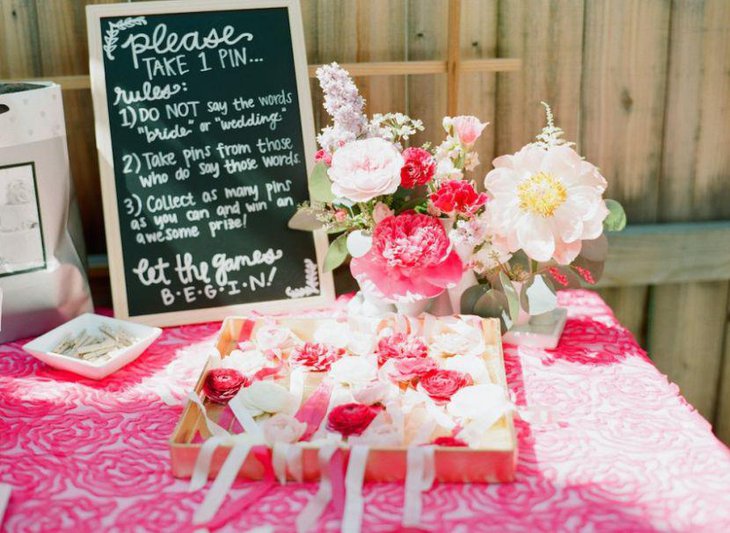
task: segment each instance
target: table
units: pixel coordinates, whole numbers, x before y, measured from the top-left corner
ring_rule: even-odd
[[[680,395],[677,387],[658,372],[627,330],[620,325],[600,297],[589,291],[561,291],[558,301],[568,309],[569,319],[561,344],[554,352],[505,345],[506,365],[512,393],[529,422],[517,421],[520,451],[517,481],[511,484],[436,485],[424,498],[423,529],[435,531],[697,531],[730,531],[730,451],[712,435],[710,426]],[[219,323],[169,328],[139,360],[99,383],[47,367],[22,351],[20,342],[0,346],[0,481],[14,486],[4,525],[8,531],[189,531],[191,515],[202,499],[203,492],[188,494],[186,481],[172,478],[167,441],[182,410],[183,398],[199,374],[219,327]],[[222,529],[240,531],[272,524],[277,531],[293,531],[294,518],[316,489],[316,484],[290,484],[273,490]],[[363,531],[398,531],[404,491],[398,484],[366,484]],[[321,530],[338,531],[339,521],[330,508],[320,523]],[[241,497],[252,489],[252,483],[241,481],[234,486],[233,497]]]

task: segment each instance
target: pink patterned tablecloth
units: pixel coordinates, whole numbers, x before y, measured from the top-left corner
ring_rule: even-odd
[[[558,350],[550,351],[505,346],[508,379],[519,406],[534,415],[543,412],[530,423],[517,421],[520,451],[517,481],[511,484],[437,485],[424,496],[423,529],[434,531],[730,531],[730,451],[711,434],[711,428],[654,366],[597,295],[584,291],[561,292],[559,301],[569,309],[569,322]],[[219,327],[218,323],[167,329],[162,336],[138,361],[98,383],[47,367],[22,351],[20,342],[0,346],[0,481],[14,488],[3,526],[9,531],[188,531],[193,512],[205,493],[187,493],[187,482],[171,477],[168,440],[182,409],[182,398],[195,382]],[[293,531],[295,517],[316,489],[315,484],[292,484],[274,489],[222,529],[238,532],[269,524],[277,531]],[[398,531],[403,503],[402,484],[372,484],[366,486],[363,531]],[[330,508],[320,523],[320,530],[337,531],[340,522]],[[231,497],[245,496],[253,484],[241,481],[235,485]]]

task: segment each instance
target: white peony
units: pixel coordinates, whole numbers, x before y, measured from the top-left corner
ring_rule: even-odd
[[[400,172],[404,162],[403,158],[397,148],[392,144],[380,138],[370,138],[351,142],[338,149],[334,154],[327,174],[332,181],[332,191],[335,196],[345,198],[355,202],[366,202],[378,196],[393,194],[400,184]]]
[[[255,349],[249,350],[234,350],[226,357],[221,360],[221,368],[231,368],[239,371],[245,375],[250,376],[267,367],[272,367],[277,364],[272,361],[263,353],[259,350]]]
[[[484,360],[481,356],[471,355],[456,355],[456,356],[445,359],[442,365],[444,369],[458,371],[470,375],[475,384],[490,383],[489,373]]]
[[[500,419],[507,411],[511,405],[507,398],[504,388],[495,384],[479,384],[462,388],[453,395],[447,407],[448,413],[464,422],[476,422],[484,432]]]
[[[603,233],[603,221],[609,213],[602,196],[607,184],[595,166],[583,160],[573,149],[566,145],[552,146],[547,149],[534,145],[527,145],[517,153],[496,158],[493,163],[495,168],[487,174],[484,182],[490,198],[486,206],[491,231],[495,234],[494,242],[501,248],[513,253],[521,249],[532,259],[545,262],[553,259],[561,264],[570,264],[580,252],[582,240],[597,239]]]

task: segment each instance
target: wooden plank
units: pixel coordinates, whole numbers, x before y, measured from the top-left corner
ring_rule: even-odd
[[[448,3],[444,0],[408,0],[407,9],[408,16],[407,25],[407,56],[409,60],[420,61],[442,61],[446,66],[447,40]],[[420,145],[427,142],[438,144],[443,139],[442,118],[447,114],[446,69],[442,74],[433,74],[407,77],[407,114],[424,122],[425,132],[412,137],[411,145]]]
[[[491,167],[491,162],[495,156],[496,72],[473,72],[466,69],[466,65],[482,61],[490,61],[497,53],[497,38],[498,4],[497,0],[463,0],[462,10],[467,16],[462,16],[461,33],[461,69],[462,75],[460,81],[458,114],[473,115],[490,124],[476,143],[475,150],[479,156],[482,164],[466,177],[476,180],[478,186],[483,188],[483,177]]]
[[[449,0],[448,9],[447,44],[447,114],[451,116],[457,115],[457,111],[459,98],[460,61],[461,49],[460,51],[461,33],[461,0]]]
[[[600,167],[609,184],[607,193],[624,203],[631,223],[653,222],[657,219],[658,179],[660,175],[670,13],[671,4],[662,0],[639,0],[632,2],[585,2],[583,76],[581,84],[580,151],[590,161]],[[613,308],[618,317],[643,344],[645,339],[644,320],[637,316],[636,309],[646,309],[648,291],[646,287],[625,288],[615,299],[622,306]]]
[[[558,2],[547,0],[535,0],[528,2],[500,2],[499,8],[498,49],[500,55],[522,58],[524,68],[518,72],[497,75],[497,94],[495,131],[496,139],[496,154],[512,153],[533,140],[545,124],[545,112],[539,101],[547,101],[552,107],[558,123],[566,131],[566,137],[577,142],[581,100],[578,96],[583,62],[584,0],[569,0]]]
[[[723,350],[724,354],[722,362],[721,372],[719,378],[719,383],[714,424],[714,430],[717,436],[724,442],[730,445],[730,295],[728,301],[728,307],[726,311],[725,337]]]
[[[36,7],[33,0],[1,0],[0,6],[0,78],[18,78],[33,77],[41,75],[41,59],[38,32]]]
[[[600,282],[599,287],[621,287],[697,281],[725,280],[730,278],[730,222],[706,222],[708,223],[657,224],[630,226],[620,233],[609,234],[609,255],[604,274]]]
[[[703,2],[678,2],[673,4],[664,144],[662,180],[659,184],[659,220],[673,221],[730,218],[728,171],[730,167],[730,136],[727,126],[730,121],[730,80],[726,73],[730,54],[730,4],[724,0],[707,0]],[[713,283],[698,283],[659,286],[652,289],[653,315],[650,323],[649,346],[658,367],[681,386],[686,398],[711,422],[718,404],[716,384],[723,356],[726,319],[727,281]],[[707,235],[702,237],[706,242],[705,247],[730,251],[728,241],[717,236]],[[696,262],[693,268],[698,271],[715,267],[704,263],[699,249],[688,253]],[[677,323],[684,324],[683,328],[676,328]],[[722,258],[716,265],[721,268]]]

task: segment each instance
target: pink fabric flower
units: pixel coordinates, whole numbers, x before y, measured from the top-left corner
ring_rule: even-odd
[[[323,163],[328,166],[330,166],[332,161],[332,155],[323,149],[320,149],[315,153],[314,158],[315,163]]]
[[[404,160],[404,164],[401,170],[401,186],[407,189],[412,189],[417,186],[424,185],[431,181],[435,173],[436,167],[436,162],[429,152],[422,148],[412,147],[404,150],[402,154]]]
[[[335,196],[348,199],[354,202],[366,202],[378,196],[393,194],[400,184],[400,172],[403,165],[403,158],[394,145],[380,138],[369,138],[348,143],[334,153],[328,175],[332,181],[332,191]]]
[[[315,342],[306,342],[304,345],[296,347],[291,354],[289,360],[292,365],[304,367],[314,371],[328,371],[333,363],[344,355],[345,349],[336,349],[335,347]]]
[[[378,363],[381,367],[388,359],[402,359],[408,357],[426,357],[428,354],[428,349],[421,339],[417,337],[408,335],[405,333],[395,333],[393,335],[380,339],[377,346],[376,351],[378,358]]]
[[[463,265],[458,255],[452,248],[446,233],[439,220],[427,215],[408,212],[395,216],[387,217],[374,228],[372,246],[368,253],[351,261],[351,272],[364,291],[392,301],[412,301],[437,296],[447,288],[454,286],[460,280],[463,270]]]
[[[433,440],[432,444],[436,446],[453,447],[468,447],[468,444],[464,441],[455,437],[447,436],[443,436],[437,438]]]
[[[453,370],[437,369],[423,376],[418,384],[430,397],[438,402],[447,402],[457,391],[466,386],[474,384],[471,378],[468,374]]]
[[[451,123],[453,126],[455,134],[461,143],[466,146],[470,146],[474,144],[488,123],[481,123],[477,117],[473,116],[458,116],[452,118]]]
[[[384,219],[394,214],[392,210],[388,206],[382,202],[378,202],[375,206],[372,213],[373,219],[376,224],[381,222]]]
[[[374,407],[362,404],[354,403],[347,403],[333,408],[328,415],[327,428],[331,431],[340,432],[345,439],[351,435],[361,435],[377,415],[379,410]]]
[[[464,180],[450,180],[442,184],[438,190],[430,195],[430,200],[434,207],[440,212],[448,215],[455,214],[460,214],[466,216],[473,216],[478,210],[482,206],[487,202],[488,198],[487,193],[478,193],[472,183]]]
[[[249,385],[250,380],[237,370],[229,368],[216,368],[209,371],[206,376],[203,386],[203,391],[207,398],[215,403],[226,404],[238,393],[241,388]]]
[[[386,375],[396,382],[409,382],[422,377],[438,369],[436,361],[429,357],[406,357],[399,359],[391,359],[388,366],[384,367]]]

